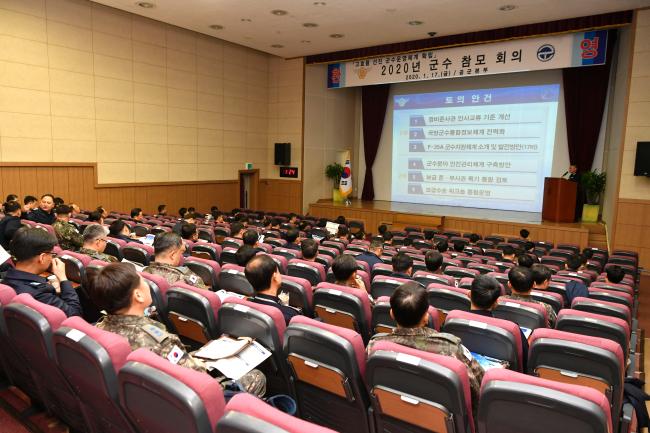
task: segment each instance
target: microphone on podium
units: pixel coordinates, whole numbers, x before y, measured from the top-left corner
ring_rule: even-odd
[[[564,178],[569,172],[570,171],[566,171],[561,177],[562,178]]]

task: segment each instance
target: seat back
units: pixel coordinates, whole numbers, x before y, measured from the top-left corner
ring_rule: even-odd
[[[218,311],[221,306],[220,298],[213,292],[203,289],[199,289],[181,282],[173,283],[167,293],[167,307],[169,320],[173,323],[176,332],[185,344],[196,350],[211,340],[219,337],[220,333],[217,326]]]
[[[145,267],[149,265],[150,261],[150,255],[146,249],[141,245],[133,243],[128,243],[127,245],[121,248],[121,251],[123,258],[129,261],[137,263]]]
[[[325,281],[326,275],[324,266],[320,263],[308,261],[300,259],[292,259],[288,261],[287,270],[287,274],[291,276],[302,278],[309,281],[313,287],[320,283]]]
[[[530,337],[528,372],[543,378],[569,384],[586,386],[594,389],[606,396],[611,405],[614,431],[618,431],[618,422],[623,400],[623,388],[625,369],[625,361],[621,346],[615,342],[608,339],[588,336],[550,329],[536,329]]]
[[[127,362],[118,374],[121,407],[139,432],[176,433],[215,433],[216,424],[223,414],[225,403],[222,389],[219,383],[206,374],[174,364],[146,349],[139,349],[128,355]]]
[[[607,433],[612,431],[612,423],[609,403],[604,395],[590,388],[556,382],[501,369],[492,369],[487,371],[482,381],[480,402],[478,416],[479,433],[501,432],[541,433],[551,431],[565,431],[575,433]]]
[[[627,307],[630,311],[634,311],[634,297],[628,293],[616,290],[610,290],[605,288],[591,287],[591,285],[588,289],[590,299],[599,300],[614,303],[618,303],[622,305]]]
[[[327,323],[356,331],[363,337],[364,341],[369,341],[371,330],[370,324],[371,318],[371,306],[366,292],[359,289],[330,283],[320,283],[314,292],[313,299],[315,316]]]
[[[403,284],[407,283],[412,280],[382,275],[378,275],[373,278],[370,289],[370,292],[373,298],[378,298],[384,296],[390,297],[397,287]]]
[[[456,310],[469,311],[471,307],[471,303],[469,297],[469,290],[448,286],[442,284],[432,283],[427,288],[428,303],[438,310],[440,318],[440,322],[443,323],[447,314],[451,311]]]
[[[113,333],[101,330],[78,317],[72,317],[65,320],[54,334],[53,340],[58,366],[78,397],[85,420],[92,433],[112,433],[117,432],[136,433],[134,428],[122,410],[119,404],[117,374],[126,361],[127,357],[131,352],[129,342],[123,337]],[[84,396],[93,396],[85,399]]]
[[[219,275],[219,287],[220,289],[248,296],[254,296],[254,290],[252,286],[248,281],[245,276],[243,268],[239,266],[230,264],[224,264]]]
[[[536,290],[531,290],[531,298],[536,300],[550,305],[557,314],[564,306],[564,299],[562,295],[553,292]]]
[[[21,355],[16,352],[11,343],[8,335],[4,317],[3,306],[9,304],[16,294],[13,288],[4,284],[0,284],[0,346],[3,350],[0,350],[0,366],[5,375],[9,379],[10,383],[16,384],[19,388],[23,388],[19,382],[23,382],[28,385],[22,390],[28,394],[37,401],[38,395],[35,386],[28,371],[26,369],[26,363],[22,361]]]
[[[620,303],[610,302],[597,299],[593,299],[581,297],[577,297],[572,301],[571,308],[577,310],[586,311],[594,313],[618,318],[624,320],[629,324],[631,324],[631,313],[630,308]]]
[[[372,268],[371,272],[371,276],[373,279],[378,276],[381,275],[388,276],[392,274],[393,270],[392,265],[387,263],[376,263]]]
[[[197,275],[203,280],[204,284],[211,288],[214,292],[219,288],[218,279],[221,269],[221,268],[218,262],[211,260],[190,256],[185,259],[184,265]]]
[[[428,272],[418,271],[413,274],[413,279],[426,287],[431,283],[435,283],[442,284],[450,286],[455,286],[455,279],[453,276],[441,274],[435,274]]]
[[[302,254],[301,251],[291,249],[282,247],[277,247],[273,249],[273,254],[285,257],[287,260],[298,259],[302,258]]]
[[[85,430],[85,422],[83,418],[78,398],[61,372],[57,365],[53,345],[53,334],[66,318],[65,314],[58,308],[38,302],[28,294],[21,294],[14,297],[10,303],[4,307],[4,317],[8,335],[13,347],[18,352],[23,356],[42,401],[48,410],[57,415],[69,426],[80,431]]]
[[[508,362],[508,369],[522,372],[524,363],[522,347],[521,334],[519,327],[513,322],[496,318],[483,316],[464,311],[456,310],[450,312],[447,316],[442,330],[461,338],[463,345],[473,352]]]
[[[289,305],[301,309],[303,314],[313,318],[313,289],[311,284],[308,280],[301,278],[287,275],[283,275],[280,291],[289,294]]]
[[[333,429],[342,433],[366,433],[370,431],[367,415],[369,400],[363,380],[365,369],[365,352],[362,337],[357,333],[351,330],[321,322],[301,316],[296,316],[291,321],[285,333],[284,352],[291,367],[293,391],[296,397],[301,418]]]
[[[222,249],[221,246],[215,243],[196,243],[192,249],[192,255],[196,257],[204,258],[219,262]],[[198,254],[206,254],[210,257],[205,256],[201,256]]]
[[[556,325],[556,329],[568,332],[585,335],[610,339],[621,345],[624,354],[629,353],[630,341],[630,328],[627,322],[618,318],[579,310],[567,309],[563,309],[558,315],[558,319]]]
[[[257,433],[261,432],[270,433],[335,433],[334,431],[295,417],[273,407],[250,394],[241,393],[234,396],[226,405],[225,414],[218,422],[217,429],[219,433]]]
[[[541,305],[537,303],[515,300],[504,298],[499,298],[496,307],[493,311],[494,317],[514,322],[520,326],[530,329],[534,329],[546,327],[548,322],[547,313],[546,309]]]
[[[378,341],[373,347],[367,362],[366,377],[372,404],[371,414],[379,432],[464,432],[469,433],[474,431],[470,386],[466,366],[460,361],[454,358],[418,350],[387,341]]]
[[[267,382],[267,394],[272,395],[289,392],[289,371],[282,350],[282,343],[286,327],[284,317],[279,309],[269,305],[260,304],[237,298],[231,297],[226,299],[219,310],[218,327],[221,333],[236,337],[252,337],[271,352],[272,356],[257,367],[265,374]]]

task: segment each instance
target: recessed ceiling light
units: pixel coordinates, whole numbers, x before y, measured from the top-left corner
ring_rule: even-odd
[[[397,9],[391,8],[384,10],[389,13],[393,13],[397,11]]]
[[[301,40],[301,43],[307,44],[312,42],[309,40]]]
[[[335,39],[339,38],[343,38],[344,36],[343,34],[339,34],[335,33],[336,34],[330,34],[329,37],[331,38],[335,38]]]
[[[271,11],[272,14],[278,16],[283,16],[288,14],[288,12],[284,10],[276,9]]]
[[[209,27],[214,30],[222,30],[224,27],[222,25],[214,24],[212,25],[209,26]]]
[[[408,22],[408,24],[412,26],[418,26],[423,24],[423,22],[418,20],[413,20]]]
[[[498,8],[501,11],[510,11],[515,9],[516,7],[515,5],[507,4],[509,5],[504,5]]]
[[[155,7],[155,4],[150,2],[142,1],[140,2],[136,2],[136,5],[141,7],[144,8],[150,9]]]
[[[274,44],[270,46],[273,48],[284,48],[284,45],[278,44]]]
[[[240,21],[243,22],[251,22],[253,21],[249,18],[241,18]]]
[[[436,36],[437,32],[433,31],[427,33],[429,37],[433,37],[432,38]]]
[[[318,24],[316,23],[306,22],[308,23],[302,23],[303,27],[309,28],[313,28],[318,27]]]
[[[317,1],[313,2],[313,5],[318,6],[325,6],[326,4],[326,2],[320,1]]]

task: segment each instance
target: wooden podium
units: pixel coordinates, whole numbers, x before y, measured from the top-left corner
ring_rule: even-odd
[[[563,178],[558,178],[546,177],[544,183],[544,192],[542,216],[543,221],[560,222],[574,222],[577,193],[577,183]]]

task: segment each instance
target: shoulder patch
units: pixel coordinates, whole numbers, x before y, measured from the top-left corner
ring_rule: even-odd
[[[156,326],[151,324],[146,324],[141,327],[143,331],[144,331],[153,338],[159,343],[160,343],[165,340],[168,336],[167,332],[166,332],[162,330]]]
[[[465,346],[461,344],[460,346],[461,346],[463,353],[467,360],[471,362],[473,360],[473,356],[469,350]]]

